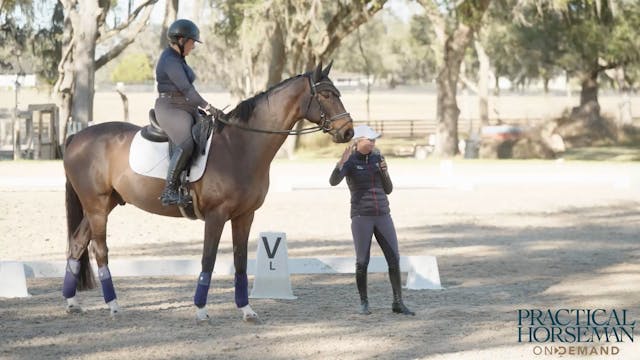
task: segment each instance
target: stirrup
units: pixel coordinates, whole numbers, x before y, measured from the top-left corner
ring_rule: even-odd
[[[159,198],[163,206],[177,205],[182,203],[183,201],[182,196],[179,190],[168,187],[167,186]]]
[[[168,198],[170,199],[160,197],[160,199],[163,206],[167,206],[176,205],[182,207],[186,206],[192,203],[192,199],[191,196],[178,194],[178,198]]]

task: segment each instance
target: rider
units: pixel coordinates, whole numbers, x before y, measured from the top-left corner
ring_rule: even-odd
[[[155,111],[158,123],[176,146],[170,161],[165,188],[160,198],[163,205],[185,205],[189,203],[189,199],[181,196],[178,190],[180,174],[188,163],[194,147],[194,143],[191,134],[191,128],[198,115],[198,107],[209,114],[220,114],[221,110],[215,108],[203,98],[196,90],[193,85],[196,76],[192,69],[186,64],[185,58],[194,48],[196,42],[201,42],[199,29],[191,20],[179,19],[171,24],[167,33],[169,45],[161,54],[156,67],[156,78],[159,95],[155,103]]]
[[[380,135],[367,125],[359,125],[354,130],[354,145],[347,148],[332,173],[329,181],[332,186],[338,185],[345,176],[351,193],[351,227],[356,254],[356,283],[361,301],[360,314],[366,315],[370,314],[367,293],[367,270],[370,257],[371,236],[375,235],[387,261],[389,276],[393,293],[392,312],[408,315],[415,314],[403,304],[401,289],[400,259],[396,231],[390,213],[389,203],[387,195],[391,193],[393,187],[384,157],[374,148],[376,140]]]

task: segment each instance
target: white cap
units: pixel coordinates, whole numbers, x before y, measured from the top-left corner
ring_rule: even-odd
[[[354,128],[354,134],[353,139],[355,140],[359,138],[366,138],[372,140],[379,138],[382,135],[378,133],[375,130],[370,127],[366,125],[359,125]]]

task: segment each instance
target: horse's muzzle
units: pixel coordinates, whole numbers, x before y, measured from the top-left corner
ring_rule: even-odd
[[[337,143],[344,143],[348,142],[352,138],[354,134],[354,130],[350,127],[342,131],[337,131],[335,132],[333,137],[333,141]]]
[[[344,142],[348,142],[349,141],[353,138],[354,134],[354,132],[353,128],[350,128],[346,130],[343,135],[344,139]]]

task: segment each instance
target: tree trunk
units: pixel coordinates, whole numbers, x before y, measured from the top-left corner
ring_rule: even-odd
[[[72,20],[75,36],[75,44],[73,52],[75,86],[73,104],[71,114],[74,122],[79,123],[81,128],[86,128],[93,120],[93,108],[95,69],[94,59],[95,53],[95,44],[98,34],[98,29],[97,18],[101,13],[100,9],[97,1],[82,1]]]
[[[134,39],[137,34],[143,29],[149,18],[153,5],[159,0],[147,0],[139,5],[126,21],[108,32],[98,33],[104,23],[110,4],[110,0],[88,0],[80,1],[78,6],[75,1],[67,0],[60,0],[64,7],[64,27],[62,43],[63,51],[58,69],[59,75],[53,90],[58,96],[60,109],[60,122],[65,124],[63,132],[66,141],[68,128],[74,131],[87,127],[93,120],[93,108],[95,77],[95,71],[121,53]],[[106,50],[101,52],[99,59],[95,59],[95,53],[96,45],[100,42],[107,46]],[[115,37],[120,38],[115,44],[111,40]]]
[[[203,0],[195,0],[191,2],[193,3],[192,13],[192,19],[191,19],[194,23],[199,24],[202,22],[203,16],[203,8],[204,10]],[[176,11],[177,13],[178,6],[176,6]]]
[[[163,21],[162,28],[159,45],[161,50],[168,46],[167,32],[169,27],[177,18],[177,14],[179,6],[179,0],[167,0],[166,2],[165,13]]]
[[[465,25],[460,24],[457,30],[446,39],[444,50],[444,62],[437,78],[438,89],[437,104],[437,112],[438,126],[437,133],[438,139],[435,151],[437,155],[445,157],[451,157],[458,154],[458,129],[457,127],[460,111],[457,105],[457,85],[459,77],[461,64],[464,58],[464,53],[473,36],[471,29]]]
[[[437,79],[438,90],[437,105],[437,117],[438,121],[437,138],[435,151],[436,155],[447,157],[455,156],[458,152],[458,133],[457,124],[460,112],[457,104],[456,93],[460,72],[460,66],[464,58],[465,50],[473,39],[475,32],[479,31],[484,14],[492,0],[465,0],[456,2],[455,8],[444,14],[438,2],[429,0],[418,0],[425,10],[433,26],[436,37],[442,47],[443,61]]]
[[[69,129],[71,126],[71,102],[72,98],[71,94],[67,92],[59,93],[59,115],[60,126],[63,126],[63,138],[61,141],[63,152],[65,147],[64,144],[69,134]]]
[[[474,42],[479,61],[479,74],[478,87],[479,107],[480,127],[487,126],[489,125],[488,96],[489,90],[490,60],[479,40]]]
[[[596,64],[591,70],[585,71],[582,77],[582,84],[580,100],[580,105],[572,109],[569,119],[559,119],[556,133],[560,135],[569,147],[584,146],[592,146],[596,144],[609,143],[617,139],[617,129],[615,124],[609,122],[600,115],[600,106],[598,102],[598,84],[597,80],[600,69]]]
[[[361,34],[359,28],[357,29],[358,45],[359,49],[364,62],[365,67],[364,69],[366,77],[366,120],[368,124],[370,121],[370,84],[369,80],[371,71],[370,63],[368,58],[364,50],[361,39],[362,39]],[[377,122],[375,125],[377,126]]]
[[[73,50],[74,46],[73,33],[73,26],[71,20],[71,4],[65,1],[63,4],[64,10],[63,30],[61,44],[63,51],[58,68],[58,78],[53,88],[53,94],[57,94],[59,110],[59,125],[63,127],[63,137],[61,140],[62,145],[66,140],[71,120],[72,96],[74,84],[74,78],[72,65],[73,63]]]
[[[546,76],[543,79],[543,84],[544,94],[547,95],[548,95],[549,91],[549,86],[550,78]]]
[[[286,60],[286,52],[284,40],[284,35],[280,23],[276,21],[274,30],[270,38],[270,54],[267,84],[267,88],[277,84],[281,82]]]
[[[598,70],[593,70],[585,73],[582,79],[581,88],[580,105],[572,110],[572,117],[579,117],[581,121],[586,121],[587,125],[592,124],[597,124],[600,120],[600,106],[598,100],[598,84],[597,80],[599,72]]]

